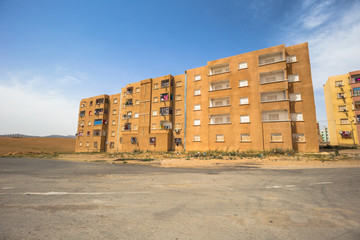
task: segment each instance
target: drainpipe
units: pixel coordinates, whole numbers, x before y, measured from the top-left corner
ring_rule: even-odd
[[[118,128],[116,137],[117,141],[117,152],[119,152],[119,138],[120,128],[121,112],[122,96],[122,87],[121,89],[119,103],[118,116],[119,114],[118,121]]]
[[[187,73],[185,70],[185,87],[184,92],[185,90],[184,95],[184,151],[186,151],[186,128],[187,124],[186,126],[187,120],[187,109],[186,111],[187,107]]]

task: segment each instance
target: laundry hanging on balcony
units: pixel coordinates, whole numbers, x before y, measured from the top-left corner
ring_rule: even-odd
[[[342,138],[351,138],[351,131],[340,131],[340,136],[341,134]]]

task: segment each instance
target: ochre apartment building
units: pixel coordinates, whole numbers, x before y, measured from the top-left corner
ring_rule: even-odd
[[[98,151],[117,152],[140,150],[145,151],[178,151],[237,150],[241,151],[252,150],[292,149],[304,152],[318,152],[318,142],[314,98],[309,57],[308,43],[286,47],[281,45],[208,62],[206,66],[186,70],[184,74],[175,76],[169,75],[156,78],[151,78],[127,85],[119,94],[98,96],[82,99],[80,103],[78,129],[76,141],[76,152],[94,152]]]
[[[324,86],[325,101],[327,114],[330,143],[332,145],[359,145],[360,117],[360,71],[354,71],[346,74],[329,77],[328,80]]]

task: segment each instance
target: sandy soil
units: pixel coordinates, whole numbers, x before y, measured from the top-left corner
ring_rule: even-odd
[[[349,151],[346,156],[344,153],[337,157],[331,157],[331,155],[327,153],[323,153],[315,155],[307,155],[307,154],[295,156],[274,156],[251,158],[227,157],[226,156],[221,159],[201,159],[194,157],[175,156],[157,155],[148,155],[140,154],[136,155],[128,154],[130,155],[124,154],[120,156],[116,155],[113,156],[101,153],[97,154],[65,154],[59,155],[56,159],[69,161],[92,162],[99,162],[115,164],[137,164],[161,167],[192,168],[214,168],[218,169],[235,168],[255,169],[258,168],[283,169],[318,168],[333,168],[360,167],[360,157],[356,157],[360,151],[356,150],[357,151]],[[153,160],[149,161],[150,156]]]

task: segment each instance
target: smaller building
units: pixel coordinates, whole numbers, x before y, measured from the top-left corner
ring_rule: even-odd
[[[324,85],[324,92],[328,123],[328,127],[330,142],[331,145],[358,145],[360,141],[359,139],[360,123],[360,71],[354,71],[346,74],[329,77],[327,82]]]
[[[322,143],[329,143],[330,141],[328,129],[326,126],[324,129],[320,130],[320,133],[321,139],[320,139]]]

